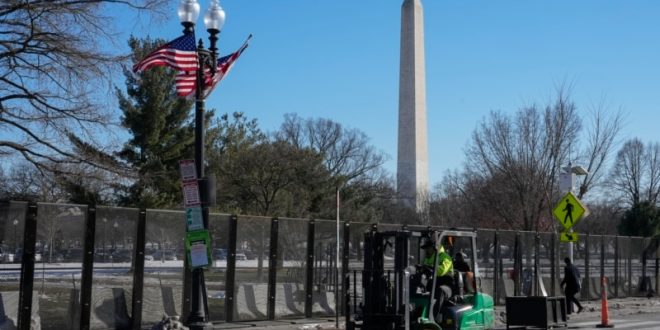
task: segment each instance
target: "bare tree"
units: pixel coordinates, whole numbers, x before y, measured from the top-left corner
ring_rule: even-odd
[[[115,11],[108,8],[122,6],[140,12],[154,12],[165,4],[167,0],[63,0],[41,1],[5,0],[0,5],[0,72],[0,128],[4,133],[0,143],[0,157],[16,156],[30,163],[40,170],[58,173],[67,169],[69,164],[90,164],[109,170],[115,170],[114,165],[105,163],[108,159],[93,151],[95,133],[111,124],[111,115],[99,100],[104,86],[110,87],[112,75],[125,58],[109,52],[113,47],[104,46],[113,43],[115,28],[112,17],[106,14]]]
[[[613,152],[618,137],[623,125],[623,115],[621,111],[613,113],[608,113],[602,105],[591,112],[590,121],[587,126],[586,142],[586,146],[581,155],[581,159],[584,160],[587,167],[588,174],[582,177],[577,197],[580,199],[584,197],[586,193],[596,186],[604,181],[603,179],[608,158]]]
[[[560,90],[554,103],[541,110],[536,106],[531,106],[518,111],[513,118],[498,112],[492,112],[489,118],[480,124],[473,134],[471,142],[467,150],[467,156],[470,167],[465,170],[483,182],[489,182],[494,189],[482,191],[488,196],[485,200],[489,202],[491,209],[498,210],[498,214],[505,223],[515,224],[519,219],[524,230],[538,230],[542,214],[551,202],[559,167],[568,158],[569,144],[576,139],[581,125],[575,106],[564,92]]]
[[[611,175],[610,186],[621,194],[621,197],[625,204],[632,206],[638,204],[643,201],[648,201],[653,205],[657,204],[660,191],[660,144],[656,143],[651,143],[644,145],[641,140],[635,138],[626,141],[617,154]]]
[[[280,129],[276,134],[277,139],[286,141],[299,148],[311,148],[323,156],[325,167],[333,177],[341,177],[344,183],[359,177],[372,174],[379,176],[378,168],[386,161],[385,155],[370,145],[368,137],[362,132],[356,129],[345,129],[340,124],[327,119],[303,119],[294,114],[286,114],[285,120]]]

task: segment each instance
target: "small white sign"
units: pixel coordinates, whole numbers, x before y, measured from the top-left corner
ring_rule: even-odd
[[[204,241],[197,241],[191,243],[190,251],[191,257],[191,267],[195,268],[198,267],[206,267],[209,263],[207,252],[207,248]]]
[[[201,203],[199,189],[197,182],[189,182],[183,184],[183,188],[184,206],[187,207],[199,206]]]
[[[179,161],[181,177],[183,182],[193,181],[197,181],[197,176],[195,162],[194,160],[187,159],[185,160],[181,160]]]

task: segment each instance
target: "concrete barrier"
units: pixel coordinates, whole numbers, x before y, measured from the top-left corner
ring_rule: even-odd
[[[130,327],[130,320],[127,307],[126,296],[123,288],[108,288],[98,287],[93,290],[91,305],[90,324],[90,329],[126,329]]]
[[[234,320],[238,320],[242,321],[247,320],[265,320],[267,311],[267,284],[240,284],[235,297],[236,305],[234,309]]]
[[[238,286],[237,293],[235,298],[236,304],[234,311],[234,319],[242,321],[253,320],[265,320],[267,317],[267,310],[268,298],[267,293],[268,285],[259,283],[261,284],[243,284]],[[305,301],[304,290],[304,286],[292,283],[284,283],[276,285],[275,314],[276,318],[291,316],[300,316],[304,315],[304,307]],[[334,292],[318,291],[313,291],[313,299],[312,312],[317,315],[334,315]]]
[[[560,287],[560,283],[561,279],[555,279],[555,291],[553,294],[552,289],[552,278],[549,276],[543,276],[542,279],[543,284],[547,294],[547,296],[563,296],[564,294]]]
[[[620,278],[619,277],[618,288],[619,286],[618,292],[618,296],[616,294],[616,289],[613,277],[611,280],[611,283],[609,279],[608,280],[608,297],[621,297],[625,297],[626,295],[627,290],[624,284],[624,279]]]
[[[0,330],[16,329],[18,318],[19,296],[19,291],[8,291],[6,292],[0,292]],[[39,315],[39,297],[37,291],[33,291],[32,294],[31,329],[36,330],[41,329],[41,323]]]
[[[162,321],[163,316],[172,316],[176,315],[181,316],[181,311],[182,295],[181,288],[175,288],[167,286],[159,287],[150,286],[143,288],[142,321],[143,324],[154,324]]]
[[[275,315],[276,318],[294,316],[300,316],[304,315],[304,306],[305,300],[304,289],[304,285],[296,283],[282,283],[277,286],[276,298]]]
[[[487,294],[491,296],[494,296],[493,291],[494,291],[493,284],[492,286],[493,281],[490,279],[487,280],[483,279],[485,280],[480,280],[481,282],[481,292]]]
[[[589,300],[593,299],[596,300],[600,299],[601,295],[600,282],[600,277],[591,276],[589,280],[588,286],[586,283],[586,278],[582,278],[581,289],[579,294],[578,299]]]
[[[335,313],[334,309],[335,303],[334,296],[335,298],[334,292],[322,291],[313,291],[313,298],[312,313],[319,315],[334,315]]]
[[[514,287],[515,283],[512,279],[504,278],[500,278],[500,285],[498,289],[499,291],[500,298],[513,297],[514,295]],[[504,302],[504,298],[499,301]]]

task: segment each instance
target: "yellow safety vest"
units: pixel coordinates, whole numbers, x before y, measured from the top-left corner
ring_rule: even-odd
[[[441,247],[437,254],[437,258],[439,258],[438,265],[436,273],[437,277],[438,277],[453,273],[453,263],[452,259],[445,251],[443,247]],[[434,267],[434,255],[427,257],[422,261],[424,265]]]

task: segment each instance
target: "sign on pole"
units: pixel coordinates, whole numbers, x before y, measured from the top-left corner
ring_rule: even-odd
[[[589,214],[588,210],[569,190],[562,198],[552,211],[553,215],[566,230],[570,229],[572,227],[578,223],[581,219]]]
[[[201,202],[199,191],[198,183],[196,182],[183,183],[183,188],[184,206],[187,207],[200,206]]]
[[[191,268],[209,267],[212,261],[211,254],[211,248],[209,232],[206,230],[199,230],[201,231],[187,232],[185,243],[188,261]]]
[[[197,181],[197,175],[196,171],[195,162],[196,161],[188,159],[186,160],[179,160],[181,178],[183,182]]]
[[[565,231],[560,233],[560,241],[563,242],[576,242],[578,241],[578,237],[577,233],[570,231]]]
[[[198,206],[194,207],[190,207],[186,208],[186,224],[188,232],[193,231],[203,230],[204,228],[202,213],[202,208]]]

